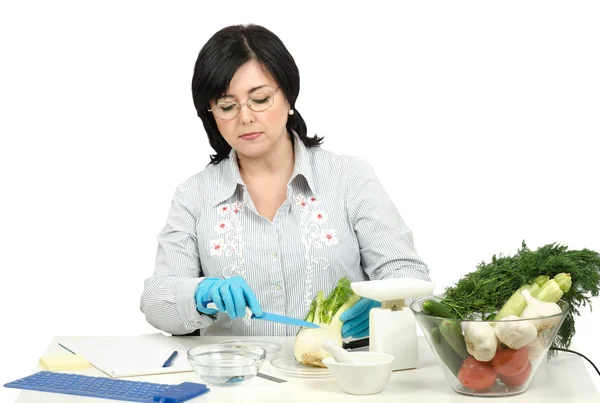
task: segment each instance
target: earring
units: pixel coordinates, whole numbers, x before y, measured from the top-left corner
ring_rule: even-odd
[[[294,114],[294,110],[292,109],[290,109],[288,113],[290,116]]]

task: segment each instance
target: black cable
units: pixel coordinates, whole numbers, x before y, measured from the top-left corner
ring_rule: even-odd
[[[349,342],[345,342],[342,344],[342,348],[347,349],[355,349],[364,347],[369,346],[369,337],[365,337],[367,338],[357,339],[353,340]]]
[[[580,356],[586,360],[591,364],[598,374],[599,375],[600,375],[600,371],[593,362],[584,355],[578,352],[572,350],[555,347],[551,347],[551,350],[555,350],[560,351],[572,353]]]

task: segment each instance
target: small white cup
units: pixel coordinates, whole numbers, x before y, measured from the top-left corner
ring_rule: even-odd
[[[323,363],[327,366],[340,388],[349,394],[360,395],[367,395],[379,393],[384,387],[391,376],[394,358],[392,355],[386,353],[366,352],[351,352],[353,363],[351,364],[341,363],[330,357],[323,359]]]

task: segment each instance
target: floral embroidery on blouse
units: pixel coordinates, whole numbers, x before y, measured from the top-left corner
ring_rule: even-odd
[[[211,256],[234,256],[234,262],[223,269],[222,273],[224,278],[229,278],[235,276],[240,276],[245,278],[244,259],[243,255],[244,243],[242,236],[243,230],[240,219],[240,214],[246,205],[240,201],[236,201],[235,203],[222,205],[218,207],[218,213],[220,218],[214,228],[215,232],[221,236],[219,238],[211,240],[209,246],[209,252]]]
[[[223,237],[221,238],[210,240],[210,256],[229,256],[234,255],[236,261],[229,265],[222,270],[223,278],[228,278],[236,276],[240,276],[246,279],[246,273],[244,267],[244,255],[243,257],[244,242],[242,237],[243,229],[240,220],[240,214],[245,206],[244,202],[237,201],[230,205],[226,204],[218,207],[218,214],[221,218],[214,227],[215,232]],[[250,315],[246,315],[243,319],[243,323],[248,327],[251,323]],[[232,321],[231,326],[234,326]]]
[[[306,307],[309,308],[311,302],[314,297],[313,292],[313,276],[315,270],[327,270],[329,267],[329,262],[326,258],[320,257],[313,257],[312,249],[320,249],[324,246],[338,245],[339,241],[336,229],[320,228],[328,222],[328,215],[317,207],[321,204],[321,199],[317,196],[313,196],[307,197],[299,193],[294,200],[300,208],[301,241],[305,249],[305,259],[307,263],[305,267],[305,294],[304,296]]]

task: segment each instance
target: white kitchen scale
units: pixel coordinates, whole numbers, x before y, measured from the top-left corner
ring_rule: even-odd
[[[427,281],[410,278],[396,278],[390,279],[355,282],[351,283],[352,290],[359,296],[381,302],[382,307],[371,309],[369,319],[369,352],[384,352],[394,356],[393,370],[415,369],[418,364],[418,349],[416,327],[416,321],[413,313],[405,304],[406,298],[414,298],[432,295],[435,284]]]

